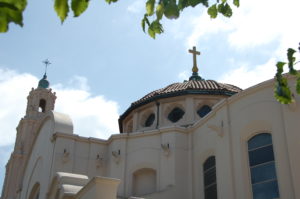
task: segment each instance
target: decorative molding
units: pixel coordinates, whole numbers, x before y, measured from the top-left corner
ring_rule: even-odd
[[[221,125],[209,124],[208,123],[207,127],[215,132],[216,132],[219,137],[223,137],[224,135],[223,121],[222,119]]]
[[[99,154],[97,154],[96,159],[96,167],[99,168],[104,166],[104,160],[103,156],[102,156]]]
[[[120,161],[121,156],[120,155],[120,149],[116,151],[112,151],[112,155],[114,158],[116,164],[117,162],[117,165]]]
[[[64,149],[63,154],[62,160],[64,164],[65,163],[68,162],[70,159],[70,152],[67,151],[67,149]]]
[[[165,156],[169,156],[170,154],[170,147],[169,143],[164,143],[166,144],[161,144],[161,149],[162,147]]]

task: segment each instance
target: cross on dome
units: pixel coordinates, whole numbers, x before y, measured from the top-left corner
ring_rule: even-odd
[[[196,56],[201,54],[200,53],[199,51],[196,51],[196,47],[194,45],[192,50],[190,49],[189,48],[189,53],[192,53],[193,55],[193,66],[192,71],[194,72],[198,72],[197,61]]]
[[[198,74],[197,60],[196,57],[198,55],[200,55],[200,52],[196,50],[196,48],[197,47],[193,46],[193,49],[189,49],[189,53],[192,53],[193,55],[193,64],[192,73],[193,71],[191,78],[190,76],[189,80],[203,80]]]

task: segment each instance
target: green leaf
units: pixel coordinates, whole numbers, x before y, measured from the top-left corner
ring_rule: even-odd
[[[5,7],[0,7],[0,32],[7,32],[8,30],[8,24],[12,22],[18,25],[23,26],[23,23],[22,10],[17,10],[9,8]]]
[[[212,5],[211,7],[209,7],[207,11],[211,18],[216,18],[218,14],[217,5],[216,4]]]
[[[144,18],[143,18],[141,22],[141,25],[144,32],[145,32],[145,22],[146,22]]]
[[[223,4],[219,4],[218,7],[218,12],[222,14],[224,15],[222,16],[231,17],[232,15],[232,10],[230,6],[228,5],[230,4],[225,3],[221,3]]]
[[[292,94],[288,86],[287,87],[287,83],[282,85],[277,82],[275,86],[274,93],[275,98],[281,103],[284,104],[288,104],[292,102],[293,102]]]
[[[194,7],[201,3],[202,4],[207,7],[209,6],[208,1],[209,0],[189,0],[189,3],[188,4],[192,6],[193,7]]]
[[[61,22],[63,23],[63,22],[66,18],[68,14],[69,11],[68,0],[55,0],[54,7],[57,14],[60,18]]]
[[[23,11],[26,8],[27,2],[26,0],[0,0],[0,8],[3,7],[9,8],[15,10]]]
[[[106,2],[110,4],[110,3],[114,3],[118,1],[119,0],[105,0]]]
[[[22,14],[27,4],[27,1],[25,0],[0,0],[0,32],[6,32],[8,31],[9,23],[13,22],[14,23],[18,25],[23,26],[23,18]]]
[[[300,77],[297,78],[296,86],[296,90],[299,95],[300,93]]]
[[[283,70],[283,66],[287,63],[283,62],[277,62],[276,66],[277,68],[277,73],[278,73],[282,74]]]
[[[237,7],[241,6],[240,5],[240,4],[239,0],[233,0],[233,4]]]
[[[73,11],[75,17],[78,17],[80,15],[87,9],[89,2],[88,0],[72,0],[71,7]]]
[[[187,7],[190,6],[189,1],[187,0],[179,0],[178,3],[178,7],[181,11],[182,10]]]
[[[287,54],[288,61],[289,73],[293,75],[296,75],[297,73],[298,72],[294,69],[294,65],[296,58],[294,57],[294,53],[297,51],[291,48],[290,48],[286,51],[288,51]]]
[[[165,17],[167,17],[169,19],[177,19],[179,17],[180,13],[180,11],[177,5],[176,6],[176,2],[172,2],[168,3],[168,4],[164,6],[164,13]]]
[[[155,22],[154,20],[150,26],[153,31],[158,34],[161,34],[163,31],[162,25],[160,24],[158,20],[155,20]]]
[[[148,15],[146,14],[145,13],[144,17],[141,22],[142,28],[145,33],[145,25],[148,24],[146,25],[150,26],[150,23],[148,19]]]
[[[146,13],[150,16],[152,16],[154,14],[154,10],[155,0],[148,0],[146,3]]]
[[[17,8],[14,4],[5,2],[0,2],[0,8],[8,8],[14,10],[19,10],[19,8]]]
[[[8,25],[9,21],[7,20],[6,15],[1,15],[0,18],[0,31],[1,33],[9,31],[8,30]],[[3,12],[1,10],[0,8],[0,12]]]
[[[162,19],[162,18],[164,11],[164,7],[162,3],[159,3],[156,8],[156,15],[158,20]]]
[[[154,40],[155,38],[155,31],[153,30],[149,27],[148,29],[148,33]]]

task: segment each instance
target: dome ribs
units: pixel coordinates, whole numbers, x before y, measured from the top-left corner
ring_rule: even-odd
[[[225,95],[230,96],[243,90],[231,84],[227,84],[219,83],[213,80],[200,80],[202,81],[195,80],[191,80],[181,83],[174,83],[169,85],[165,87],[151,92],[140,99],[132,103],[132,106],[139,106],[139,104],[147,103],[152,101],[158,98],[162,98],[176,96],[186,94],[198,94]]]

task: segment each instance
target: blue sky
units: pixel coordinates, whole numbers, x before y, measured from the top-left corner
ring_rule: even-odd
[[[9,32],[0,35],[0,93],[2,97],[0,101],[0,124],[2,128],[0,135],[0,171],[0,187],[4,176],[4,169],[15,139],[15,129],[20,118],[25,115],[26,97],[31,88],[36,86],[44,71],[42,61],[48,58],[52,63],[48,70],[48,78],[51,82],[51,86],[57,93],[56,110],[71,115],[75,128],[75,133],[84,136],[106,138],[113,133],[118,133],[117,119],[119,115],[129,107],[130,103],[140,98],[149,92],[175,82],[180,82],[189,77],[191,73],[192,63],[192,56],[188,53],[188,49],[195,45],[202,53],[198,58],[199,74],[206,79],[212,79],[246,88],[273,77],[276,70],[274,66],[276,61],[285,59],[285,54],[288,47],[296,47],[300,41],[299,10],[300,4],[299,0],[287,0],[283,2],[278,0],[256,0],[246,1],[241,0],[241,7],[234,10],[233,18],[227,19],[221,17],[212,21],[200,7],[185,10],[178,20],[163,20],[165,32],[154,40],[142,32],[140,22],[144,13],[144,1],[138,0],[128,0],[109,5],[102,1],[91,1],[90,5],[86,12],[78,18],[72,18],[72,12],[62,26],[53,9],[53,1],[29,0],[24,16],[24,28],[11,25]]]

